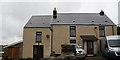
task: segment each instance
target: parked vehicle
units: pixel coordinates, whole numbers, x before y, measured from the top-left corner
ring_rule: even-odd
[[[120,59],[120,35],[115,35],[113,36],[106,36],[106,37],[101,39],[101,49],[102,55],[108,59],[108,60],[113,59],[111,60],[116,59]]]
[[[75,60],[76,59],[78,59],[85,60],[86,54],[86,53],[82,47],[76,44],[63,44],[62,47],[62,52],[67,53],[73,52]],[[71,55],[71,54],[70,53],[70,55]]]
[[[75,45],[76,52],[75,56],[78,58],[80,58],[84,60],[85,60],[86,54],[85,50],[80,46],[76,44],[72,44]]]

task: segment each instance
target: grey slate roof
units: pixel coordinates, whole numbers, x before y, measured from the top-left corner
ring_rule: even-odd
[[[106,15],[100,16],[100,14],[98,13],[60,13],[56,16],[58,16],[57,19],[53,19],[51,24],[72,24],[85,25],[115,25]]]
[[[30,27],[28,28],[35,27],[33,28],[42,27],[50,27],[51,17],[51,15],[39,15],[41,16],[37,15],[39,16],[32,16],[25,26],[25,28],[26,28]]]
[[[66,24],[81,25],[115,25],[106,15],[100,16],[100,14],[98,13],[57,13],[57,18],[55,19],[51,16],[53,15],[44,15],[32,16],[31,18],[25,26],[25,28],[30,27],[28,28],[32,27],[34,28],[41,27],[51,27],[51,25],[62,25]]]

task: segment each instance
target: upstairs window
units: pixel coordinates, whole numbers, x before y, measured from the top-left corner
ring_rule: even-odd
[[[42,32],[36,32],[36,42],[41,42],[42,40]]]
[[[70,37],[76,37],[76,26],[70,26]]]
[[[103,26],[99,26],[99,33],[100,37],[104,37],[105,35],[105,27]]]

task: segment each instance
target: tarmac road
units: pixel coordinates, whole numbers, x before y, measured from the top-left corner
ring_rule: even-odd
[[[86,57],[86,59],[84,60],[107,60],[103,57]]]

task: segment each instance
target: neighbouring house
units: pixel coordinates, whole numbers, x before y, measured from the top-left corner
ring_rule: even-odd
[[[7,45],[3,44],[0,44],[0,60],[1,60],[4,53],[4,51],[3,47]]]
[[[23,46],[23,40],[17,42],[15,42],[4,47],[4,52],[3,56],[4,60],[6,58],[16,58],[14,59],[18,58],[22,58],[22,54]]]
[[[68,43],[75,43],[83,47],[86,52],[87,52],[88,56],[91,55],[96,55],[99,51],[100,53],[100,41],[99,39],[106,36],[112,35],[116,35],[117,33],[117,29],[116,25],[112,22],[110,18],[104,14],[104,11],[102,11],[99,13],[57,13],[56,7],[53,11],[53,15],[38,15],[32,16],[25,26],[24,25],[23,36],[23,52],[22,57],[25,58],[29,57],[34,58],[45,58],[49,57],[51,52],[54,51],[55,51],[56,54],[59,55],[61,54],[61,44]]]
[[[0,57],[2,57],[3,51],[3,45],[0,45]]]

